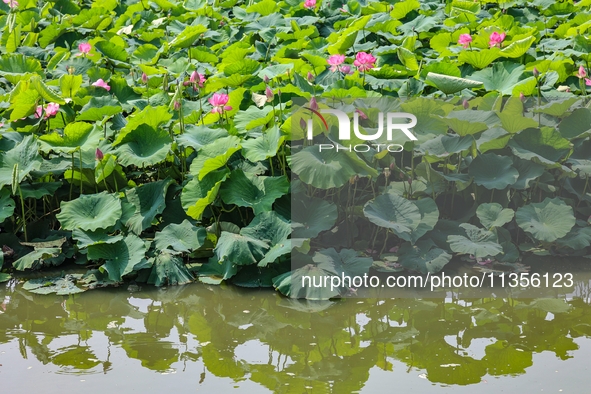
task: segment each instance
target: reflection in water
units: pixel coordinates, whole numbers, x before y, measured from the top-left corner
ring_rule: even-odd
[[[485,377],[525,374],[532,365],[534,353],[551,352],[563,360],[573,357],[578,349],[576,338],[591,336],[591,306],[579,297],[571,300],[545,298],[531,299],[494,298],[460,299],[450,292],[438,299],[350,299],[337,302],[305,302],[286,299],[270,291],[245,291],[234,288],[189,285],[165,290],[149,289],[132,293],[123,289],[98,290],[64,298],[30,294],[16,286],[0,289],[0,299],[5,299],[0,316],[0,351],[9,344],[17,343],[22,358],[34,358],[45,365],[54,365],[61,374],[109,374],[119,368],[125,368],[125,357],[112,357],[113,349],[122,349],[129,359],[138,360],[143,368],[164,373],[181,373],[189,364],[199,362],[205,367],[194,383],[225,377],[237,382],[249,380],[276,392],[315,392],[348,393],[362,390],[374,368],[392,372],[394,363],[404,363],[409,371],[417,371],[431,382],[450,385],[467,385],[481,382]],[[579,284],[581,292],[589,293],[589,284]]]

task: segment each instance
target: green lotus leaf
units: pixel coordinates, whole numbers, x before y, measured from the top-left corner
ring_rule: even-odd
[[[497,155],[492,153],[488,153],[478,156],[473,160],[468,170],[469,175],[473,177],[475,183],[489,189],[496,189],[501,190],[506,188],[507,186],[512,185],[517,181],[519,174],[517,170],[512,166],[513,162],[510,157]]]
[[[77,247],[80,249],[84,249],[90,246],[102,244],[112,244],[123,240],[123,235],[111,235],[107,233],[102,230],[92,231],[85,231],[78,228],[72,229],[72,238],[77,241]]]
[[[406,243],[398,250],[398,263],[408,270],[419,272],[423,274],[440,272],[446,264],[451,260],[452,256],[442,249],[436,247],[430,242],[420,242],[415,246]]]
[[[273,263],[281,257],[291,252],[292,244],[288,237],[291,232],[291,227],[289,222],[273,211],[258,214],[249,225],[241,230],[239,234],[260,240],[268,244],[270,247],[265,253],[264,257],[259,261],[258,266],[263,267]]]
[[[223,231],[214,250],[218,261],[219,262],[229,261],[237,265],[244,265],[255,264],[262,259],[269,246],[266,242],[244,235],[231,233]]]
[[[38,182],[34,183],[21,183],[21,192],[24,199],[28,198],[39,199],[45,196],[52,195],[63,185],[62,182]]]
[[[172,114],[168,110],[167,106],[159,106],[155,107],[147,106],[144,109],[126,118],[128,123],[122,128],[113,143],[114,147],[124,142],[128,134],[134,132],[140,125],[146,125],[156,130],[160,130],[162,125],[167,123],[172,118]]]
[[[127,59],[127,54],[126,49],[118,45],[108,41],[100,41],[95,44],[97,50],[107,57],[112,60],[116,60],[124,63]]]
[[[304,195],[293,195],[291,203],[291,213],[293,233],[292,238],[314,238],[323,231],[331,229],[334,225],[338,217],[337,205],[318,198],[308,197]]]
[[[186,124],[184,133],[176,138],[176,140],[181,146],[190,147],[198,151],[204,147],[211,144],[217,140],[228,136],[228,132],[223,129],[213,129],[205,126],[187,125]]]
[[[531,160],[550,168],[561,166],[557,162],[568,154],[571,149],[571,143],[566,139],[561,136],[560,132],[552,128],[533,129],[531,128],[522,131],[514,136],[510,141],[508,145],[516,156],[522,159]]]
[[[34,75],[36,76],[31,77],[30,82],[32,87],[35,88],[41,97],[48,102],[52,102],[57,103],[61,105],[65,105],[66,103],[64,99],[58,94],[51,89],[44,83],[39,75]]]
[[[462,235],[449,235],[447,241],[452,251],[458,253],[474,255],[477,258],[483,258],[489,256],[494,256],[503,253],[503,248],[498,242],[497,236],[493,232],[478,228],[468,223],[464,223],[460,225],[465,231],[466,236]]]
[[[558,198],[547,198],[539,203],[532,203],[519,208],[515,216],[517,225],[535,239],[544,242],[553,242],[567,235],[574,226],[576,222],[572,207],[569,206],[563,201]]]
[[[135,214],[124,223],[134,234],[139,234],[151,226],[156,216],[162,213],[166,206],[166,196],[168,188],[174,182],[171,178],[159,181],[147,183],[135,188],[126,190],[127,201],[135,206]]]
[[[0,224],[7,218],[12,216],[14,212],[15,206],[14,200],[10,196],[10,191],[7,189],[2,189],[0,192]]]
[[[351,177],[355,175],[362,176],[378,176],[377,171],[369,166],[362,160],[352,153],[343,151],[337,152],[333,149],[320,151],[318,146],[309,146],[291,156],[291,170],[300,177],[302,181],[317,188],[323,189],[327,189],[335,187],[340,187],[347,183]]]
[[[157,164],[165,160],[168,153],[171,147],[171,142],[170,135],[163,129],[155,129],[145,124],[142,124],[126,135],[126,136],[114,151],[122,165],[126,166],[133,165],[143,168]]]
[[[195,177],[187,183],[183,189],[181,196],[182,207],[186,210],[188,216],[192,217],[193,219],[200,220],[204,211],[209,205],[215,201],[221,184],[225,181],[229,171],[226,168],[209,173],[201,180]]]
[[[497,203],[483,203],[477,208],[476,213],[481,223],[486,229],[490,229],[494,227],[500,227],[509,222],[513,219],[514,215],[514,211],[512,209],[508,208],[503,209],[501,205]]]
[[[473,137],[468,136],[466,137],[440,135],[423,143],[418,146],[416,149],[425,154],[440,157],[447,157],[452,154],[462,152],[470,149],[474,141]]]
[[[13,54],[9,55],[7,54],[0,57],[0,76],[2,76],[14,85],[22,79],[27,78],[27,74],[35,73],[33,74],[43,75],[43,70],[40,63],[37,59],[20,54]]]
[[[151,272],[147,282],[156,286],[173,285],[182,285],[192,282],[194,279],[180,257],[174,255],[165,250],[158,254],[154,259]]]
[[[438,118],[457,134],[462,137],[479,133],[487,129],[499,119],[494,112],[477,110],[462,110],[460,111],[452,111],[447,117],[439,116],[434,116]]]
[[[545,171],[544,166],[528,160],[524,160],[517,157],[513,157],[513,166],[518,170],[519,174],[518,180],[510,187],[521,190],[526,189],[530,186],[533,181],[542,175]]]
[[[106,262],[99,268],[107,272],[110,280],[117,282],[122,282],[124,276],[136,270],[146,267],[146,261],[145,254],[147,250],[146,246],[143,240],[134,235],[128,235],[122,240],[112,244],[99,244],[88,247],[88,260],[103,260]]]
[[[281,135],[280,128],[274,127],[267,130],[262,136],[255,139],[246,140],[242,144],[242,153],[245,158],[253,163],[265,160],[272,157],[275,157],[280,146],[284,143],[285,137]]]
[[[74,275],[66,275],[62,277],[41,278],[37,278],[29,280],[23,285],[23,289],[27,290],[33,293],[40,294],[47,294],[56,293],[56,295],[69,295],[83,292],[86,291],[76,286]]]
[[[490,68],[485,69],[472,74],[470,78],[477,81],[481,81],[487,91],[497,91],[504,95],[511,95],[514,85],[522,79],[525,68],[523,65],[511,62],[502,62],[500,63],[496,63]]]
[[[184,220],[181,224],[168,224],[162,231],[155,233],[155,246],[157,250],[171,249],[177,252],[190,252],[200,248],[204,244],[206,236],[206,230],[201,227],[196,227],[187,220]]]
[[[17,121],[34,113],[40,99],[40,96],[38,92],[29,85],[31,85],[28,81],[24,80],[18,82],[11,94],[10,99],[10,107],[11,111],[9,121]]]
[[[235,170],[230,175],[228,180],[222,184],[219,192],[222,199],[226,204],[234,204],[241,207],[251,207],[256,215],[262,212],[270,211],[275,200],[288,192],[289,188],[289,181],[285,176],[271,177],[259,176],[247,177],[242,170]]]
[[[105,192],[97,194],[83,195],[71,201],[61,203],[61,212],[55,216],[60,222],[63,229],[68,230],[72,230],[77,229],[93,231],[100,229],[106,229],[115,225],[117,221],[122,216],[121,202],[118,196]]]
[[[426,82],[440,90],[446,94],[453,94],[465,89],[469,89],[474,88],[481,86],[483,83],[479,81],[475,81],[463,78],[429,72],[427,75]]]
[[[200,181],[208,174],[213,171],[218,169],[226,164],[230,157],[236,152],[241,149],[239,137],[234,136],[228,136],[217,140],[211,144],[203,147],[191,164],[190,169],[191,173],[197,176]]]
[[[579,108],[574,111],[570,115],[563,119],[559,125],[560,134],[564,137],[569,139],[581,137],[583,134],[588,135],[591,131],[591,110],[587,108]]]
[[[212,257],[209,262],[201,266],[199,270],[199,281],[203,283],[210,284],[219,285],[223,281],[232,278],[238,271],[239,266],[228,260],[226,260],[219,262]]]
[[[99,97],[93,97],[81,108],[79,115],[75,118],[79,121],[101,121],[105,117],[109,117],[121,113],[122,108],[118,100],[115,99],[110,96],[103,96]]]
[[[420,238],[428,232],[434,229],[439,219],[439,210],[435,201],[430,198],[425,198],[412,202],[418,207],[421,217],[419,225],[413,230],[411,232],[410,240],[413,244],[417,242],[419,238]]]
[[[190,26],[186,26],[183,31],[179,34],[171,41],[169,45],[174,48],[185,48],[189,47],[198,39],[201,34],[206,32],[207,28],[204,26],[199,24],[199,25]]]
[[[6,152],[0,153],[0,189],[5,185],[12,185],[14,191],[17,185],[13,183],[13,179],[20,184],[30,172],[37,170],[41,167],[42,159],[38,152],[39,148],[38,143],[33,135],[29,135],[24,138],[11,149]]]
[[[512,58],[518,58],[522,56],[529,50],[532,45],[536,40],[536,36],[531,36],[520,40],[515,41],[505,48],[502,49],[500,53],[503,57]]]
[[[483,69],[489,65],[501,56],[499,48],[492,48],[478,51],[462,51],[458,57],[458,61],[463,63],[467,63],[479,69]],[[476,79],[473,75],[472,79]]]
[[[364,214],[371,222],[381,227],[390,228],[397,236],[409,242],[411,238],[411,232],[417,229],[421,221],[421,214],[418,207],[410,201],[398,195],[392,189],[388,193],[377,196],[374,200],[369,201],[364,208]]]
[[[94,151],[98,146],[103,133],[96,125],[83,122],[74,122],[68,124],[62,133],[55,132],[50,134],[44,134],[39,139],[42,151],[46,153],[52,151],[56,152],[71,153],[79,149],[86,150],[90,150]]]
[[[13,277],[9,274],[0,272],[0,283],[6,282],[10,280]]]

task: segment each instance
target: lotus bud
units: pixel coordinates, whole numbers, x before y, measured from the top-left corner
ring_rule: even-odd
[[[176,111],[180,111],[181,107],[181,103],[177,100],[175,100],[174,103],[174,110]]]
[[[265,94],[267,98],[267,102],[272,102],[274,98],[274,94],[270,87],[268,85],[265,90]]]
[[[392,162],[389,167],[391,171],[394,171],[397,167],[395,163],[393,162]]]
[[[312,97],[310,100],[310,108],[313,110],[317,111],[319,108],[317,101],[315,97]]]
[[[520,97],[521,102],[524,102],[526,100],[525,96],[523,92],[520,92],[519,99]]]
[[[397,246],[390,248],[389,251],[391,253],[397,253],[399,249],[399,247]]]
[[[98,148],[96,148],[95,155],[96,160],[100,160],[99,161],[103,159],[104,155],[102,151]]]
[[[314,78],[313,74],[310,72],[307,73],[307,78],[308,82],[313,82]]]
[[[466,109],[470,108],[470,106],[468,100],[464,99],[462,104],[464,109]]]
[[[303,129],[301,130],[306,130],[307,126],[306,122],[302,117],[300,120],[300,127]]]
[[[539,70],[535,67],[533,69],[533,76],[537,79],[540,75],[540,74]]]
[[[411,185],[412,185],[412,178],[410,177],[408,177],[408,184]]]
[[[73,75],[75,70],[75,68],[71,66],[70,65],[67,69],[69,75]]]
[[[266,84],[269,83],[270,80],[268,76],[266,74],[263,78],[263,80]]]
[[[146,73],[142,73],[141,80],[143,84],[147,84],[148,81],[148,77]]]

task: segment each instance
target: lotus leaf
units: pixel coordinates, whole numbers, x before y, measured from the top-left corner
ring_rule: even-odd
[[[61,203],[61,212],[55,216],[60,222],[63,229],[70,230],[78,229],[85,230],[94,231],[98,229],[106,229],[116,224],[122,214],[120,198],[115,195],[102,192],[103,193],[88,195],[82,195],[78,198],[74,200]]]
[[[565,202],[557,198],[547,198],[539,203],[532,203],[519,208],[515,214],[516,222],[520,228],[537,240],[544,242],[553,242],[567,235],[574,226],[576,221],[574,216],[572,207],[568,206]]]

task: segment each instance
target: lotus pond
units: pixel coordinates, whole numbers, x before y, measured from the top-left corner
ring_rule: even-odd
[[[92,393],[140,391],[151,393],[169,390],[208,392],[232,391],[254,393],[375,393],[393,385],[400,389],[414,389],[422,393],[465,392],[585,392],[588,387],[588,360],[591,355],[591,272],[581,271],[584,261],[537,259],[535,263],[547,269],[561,265],[577,275],[575,289],[569,292],[505,293],[500,289],[495,297],[472,297],[447,288],[420,300],[413,291],[400,291],[395,298],[377,294],[368,298],[333,301],[306,301],[286,298],[271,290],[249,290],[231,286],[193,285],[158,288],[152,286],[112,288],[59,297],[32,294],[14,283],[0,288],[0,377],[3,392],[24,393],[42,389],[47,393],[84,392]]]

